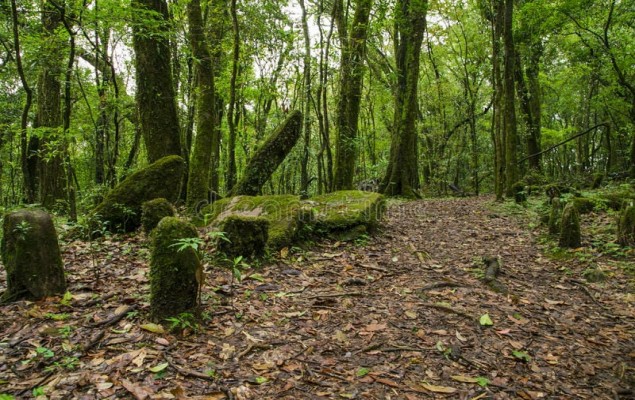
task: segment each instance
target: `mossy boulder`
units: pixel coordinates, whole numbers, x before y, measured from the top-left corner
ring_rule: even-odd
[[[251,257],[264,255],[268,238],[269,220],[262,217],[252,217],[236,215],[232,215],[224,219],[219,228],[223,231],[227,240],[219,240],[218,250],[232,258],[239,256]]]
[[[45,297],[64,293],[66,289],[66,283],[57,234],[51,216],[46,212],[39,210],[19,210],[4,215],[3,234],[0,244],[0,251],[2,255],[2,260],[7,272],[7,289],[1,297],[0,302],[7,302],[23,298],[37,300]]]
[[[625,208],[622,212],[619,219],[618,230],[618,243],[624,246],[635,246],[635,206],[632,205]]]
[[[574,205],[580,214],[586,214],[590,213],[594,210],[596,205],[594,200],[589,198],[581,197],[576,197],[572,199],[571,200],[571,201]]]
[[[361,234],[367,231],[370,232],[377,227],[385,211],[385,197],[378,193],[350,190],[348,191],[338,191],[314,197],[311,202],[315,210],[314,225],[314,231],[320,232],[333,233],[355,230]],[[365,230],[358,228],[363,226]]]
[[[625,206],[635,202],[635,190],[632,185],[626,184],[618,186],[604,189],[597,193],[597,197],[610,209],[618,211],[624,208]]]
[[[514,195],[514,199],[517,204],[524,204],[527,200],[527,195],[525,191],[525,186],[524,182],[516,182],[512,187],[512,188]]]
[[[252,218],[265,218],[268,222],[267,248],[278,249],[290,245],[298,236],[304,225],[310,218],[311,210],[302,204],[298,196],[288,195],[278,195],[276,196],[240,196],[222,199],[203,209],[206,221],[210,221],[213,226],[220,227],[228,217],[233,216]]]
[[[176,202],[179,196],[183,178],[186,168],[186,162],[179,156],[174,155],[162,158],[146,167],[139,170],[129,176],[106,195],[102,203],[93,210],[90,216],[91,220],[106,223],[111,231],[135,231],[141,224],[142,206],[144,202],[158,198],[164,198],[171,202]]]
[[[191,246],[184,245],[185,240],[198,237],[197,231],[193,225],[174,217],[167,217],[162,219],[152,233],[152,245],[150,267],[150,313],[151,319],[157,322],[164,322],[166,318],[177,317],[182,313],[190,313],[198,316],[198,298],[200,287],[202,283],[202,267],[197,251]]]
[[[565,248],[577,248],[581,246],[581,241],[580,220],[579,213],[574,204],[568,203],[565,207],[562,214],[560,231],[559,246]]]
[[[144,231],[149,234],[158,224],[164,217],[174,217],[176,213],[172,204],[166,198],[158,198],[143,203],[142,207],[141,224]]]

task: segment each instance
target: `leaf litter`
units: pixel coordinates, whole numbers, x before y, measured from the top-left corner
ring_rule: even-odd
[[[68,295],[36,302],[23,301],[1,306],[0,325],[0,392],[27,399],[42,393],[50,398],[223,399],[424,399],[428,398],[501,399],[581,398],[586,399],[632,398],[635,376],[635,320],[632,277],[613,267],[608,281],[589,285],[577,280],[585,266],[575,260],[555,261],[544,255],[546,249],[536,243],[540,230],[530,228],[522,218],[496,211],[490,198],[462,198],[392,204],[378,234],[358,244],[321,241],[304,249],[285,249],[275,258],[234,287],[230,300],[222,289],[231,282],[228,271],[208,268],[203,297],[204,320],[196,331],[189,329],[178,335],[148,321],[148,243],[142,235],[119,237],[94,243],[75,241],[63,245],[71,299]],[[507,294],[496,293],[485,286],[479,259],[497,255],[502,261],[500,280],[508,287]],[[0,275],[0,290],[6,287],[4,270]]]

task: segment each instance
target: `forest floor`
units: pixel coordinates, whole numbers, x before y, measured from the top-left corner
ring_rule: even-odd
[[[286,249],[256,269],[243,271],[244,280],[234,283],[233,297],[228,295],[231,273],[209,267],[203,295],[204,321],[197,328],[184,319],[176,322],[186,331],[174,335],[148,323],[148,244],[142,235],[106,238],[96,242],[72,241],[62,244],[71,296],[0,306],[0,392],[23,398],[79,399],[112,398],[162,399],[174,398],[213,399],[443,399],[601,399],[632,398],[635,379],[635,254],[622,251],[620,260],[602,252],[583,250],[553,253],[554,244],[544,240],[544,230],[518,206],[495,205],[490,197],[393,202],[378,234],[349,243],[322,241],[301,248]],[[499,256],[502,266],[499,280],[510,293],[496,294],[483,283],[483,256]],[[592,262],[609,276],[604,283],[587,283],[582,276]],[[609,217],[594,214],[584,217],[588,226]],[[0,292],[7,286],[3,271],[0,276]],[[593,247],[593,238],[585,235],[583,245]]]

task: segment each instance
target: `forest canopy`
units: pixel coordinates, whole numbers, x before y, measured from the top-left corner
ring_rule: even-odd
[[[450,186],[472,193],[495,193],[498,199],[512,195],[518,182],[585,182],[597,174],[614,178],[635,177],[635,3],[631,0],[237,0],[27,1],[0,1],[0,206],[5,209],[32,202],[72,216],[93,208],[110,189],[137,170],[167,155],[181,155],[190,169],[181,197],[188,208],[227,194],[244,175],[249,159],[294,109],[302,112],[302,131],[297,144],[262,188],[262,194],[318,194],[361,187],[407,197],[446,194]]]

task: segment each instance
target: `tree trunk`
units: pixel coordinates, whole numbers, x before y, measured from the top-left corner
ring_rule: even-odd
[[[503,123],[505,142],[505,180],[506,196],[510,197],[514,197],[514,184],[518,181],[517,150],[517,131],[515,105],[515,51],[513,39],[513,0],[505,0],[503,37],[504,47],[504,80],[503,84],[504,96],[504,108]]]
[[[168,155],[181,155],[180,127],[177,113],[174,87],[171,70],[171,57],[168,37],[166,36],[169,31],[168,22],[168,8],[165,0],[132,0],[133,11],[133,40],[135,55],[137,97],[142,133],[147,151],[148,162],[153,162]]]
[[[197,211],[198,206],[207,203],[210,180],[210,169],[214,139],[217,132],[215,119],[216,115],[215,108],[216,102],[214,80],[214,70],[210,53],[205,36],[200,0],[191,0],[187,6],[189,25],[189,38],[193,57],[196,61],[195,70],[195,84],[197,97],[196,108],[196,138],[189,165],[189,174],[186,205],[189,213]]]
[[[303,62],[303,82],[304,88],[303,105],[304,103],[303,112],[304,116],[303,131],[304,140],[301,164],[301,178],[300,191],[303,196],[308,196],[309,188],[309,162],[311,130],[311,120],[310,116],[311,98],[311,46],[306,8],[303,0],[298,0],[302,11],[302,23],[305,52]]]
[[[353,189],[353,182],[355,174],[356,161],[358,149],[357,137],[364,69],[364,63],[370,12],[373,0],[357,0],[350,35],[347,34],[346,24],[343,1],[339,0],[334,12],[339,33],[342,52],[340,70],[340,90],[338,101],[336,127],[337,132],[334,186],[334,190]]]
[[[397,0],[395,15],[395,46],[397,81],[395,100],[394,131],[393,131],[388,169],[380,189],[383,194],[411,197],[418,197],[419,180],[417,164],[417,144],[415,126],[417,118],[417,92],[419,73],[421,47],[426,26],[427,0]]]
[[[63,46],[55,31],[59,28],[61,21],[61,12],[49,4],[42,9],[42,23],[44,39],[49,43],[50,53],[44,57],[38,79],[38,96],[35,128],[39,128],[42,133],[39,145],[41,152],[37,155],[38,161],[39,199],[42,205],[48,209],[52,209],[60,204],[57,202],[66,200],[67,181],[64,167],[65,141],[63,134],[61,104],[61,87],[60,76],[62,72],[62,67],[61,51]]]
[[[236,84],[238,73],[240,57],[240,33],[239,29],[236,5],[237,0],[231,0],[230,11],[232,20],[233,40],[232,71],[230,81],[230,96],[228,110],[227,120],[229,131],[226,188],[228,192],[235,186],[237,172],[235,155],[236,141],[236,123],[234,117],[236,106]]]

